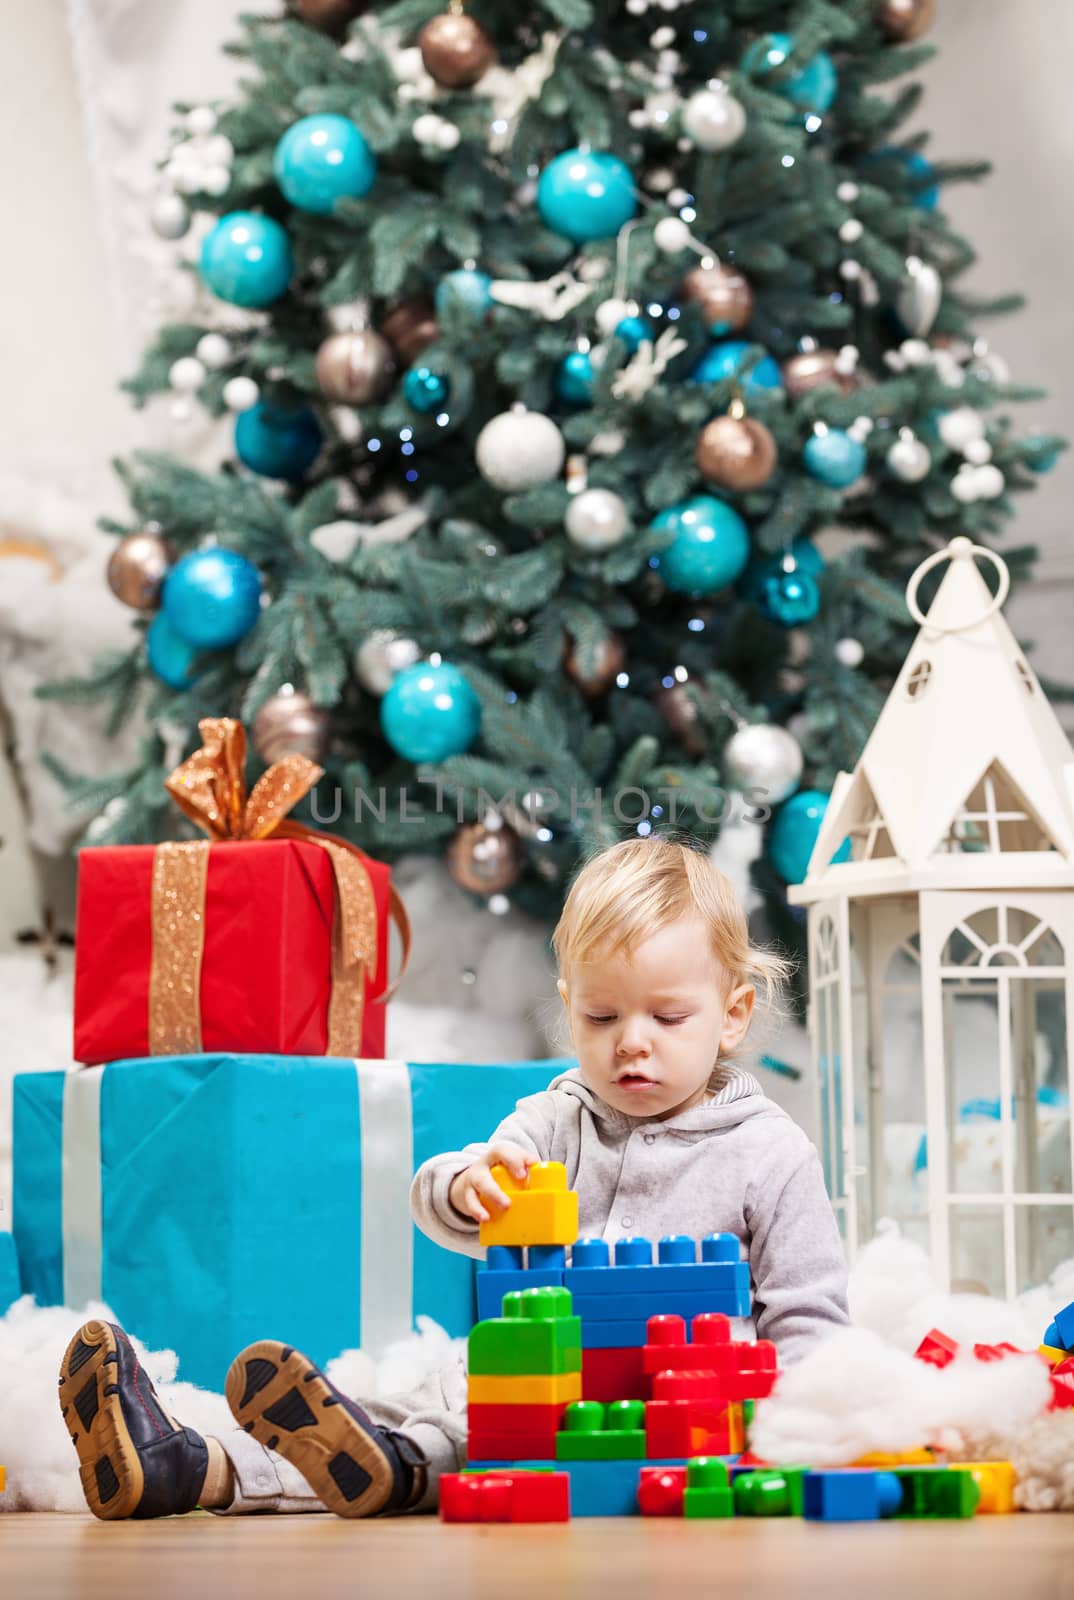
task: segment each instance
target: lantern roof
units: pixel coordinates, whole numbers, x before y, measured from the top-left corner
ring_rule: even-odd
[[[792,903],[808,903],[834,893],[871,895],[929,888],[1074,887],[1074,750],[1001,611],[1010,584],[1006,566],[995,553],[960,536],[922,563],[909,582],[906,601],[921,628],[855,769],[837,777],[804,883],[789,890]],[[951,561],[926,617],[917,606],[917,587],[926,572],[943,560]],[[993,597],[975,558],[990,560],[999,571],[999,589]],[[849,837],[851,858],[833,865],[832,859]]]

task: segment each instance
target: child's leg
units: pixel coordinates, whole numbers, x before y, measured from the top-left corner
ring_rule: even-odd
[[[467,1433],[467,1404],[465,1363],[461,1353],[438,1371],[431,1373],[415,1390],[362,1404],[363,1408],[378,1426],[401,1431],[421,1450],[427,1464],[427,1479],[424,1493],[413,1509],[417,1511],[436,1510],[439,1479],[443,1472],[457,1472],[465,1462]]]

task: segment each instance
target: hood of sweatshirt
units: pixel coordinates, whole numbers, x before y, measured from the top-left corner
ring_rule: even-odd
[[[743,1068],[729,1064],[721,1069],[721,1083],[711,1099],[679,1114],[661,1121],[664,1128],[686,1132],[704,1132],[733,1126],[758,1117],[788,1119],[782,1108],[765,1096],[757,1079]],[[645,1121],[644,1117],[632,1116],[609,1105],[586,1085],[579,1069],[575,1067],[557,1076],[549,1085],[549,1091],[564,1094],[580,1100],[594,1117],[616,1128],[629,1128]]]

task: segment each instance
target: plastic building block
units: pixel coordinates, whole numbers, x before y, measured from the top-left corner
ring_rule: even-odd
[[[1043,1344],[1039,1346],[1039,1353],[1053,1366],[1057,1365],[1066,1359],[1068,1353],[1061,1349]]]
[[[649,1399],[651,1394],[651,1379],[643,1372],[643,1353],[641,1347],[601,1348],[582,1348],[583,1399],[608,1403],[623,1399]]]
[[[1000,1360],[1011,1354],[1029,1354],[1008,1342],[1002,1342],[994,1345],[978,1343],[973,1346],[973,1352],[976,1359],[980,1361],[995,1361]]]
[[[869,1521],[892,1516],[898,1512],[903,1496],[899,1481],[894,1473],[883,1471],[878,1472],[852,1468],[827,1471],[806,1471],[802,1478],[803,1516],[808,1520],[831,1521]]]
[[[504,1297],[510,1293],[522,1292],[535,1287],[563,1287],[563,1270],[533,1271],[525,1269],[491,1269],[487,1267],[476,1273],[478,1319],[482,1321],[501,1317]]]
[[[6,1469],[2,1466],[0,1466],[0,1493],[5,1492],[6,1486]]]
[[[924,1337],[914,1353],[915,1358],[941,1368],[946,1367],[954,1358],[959,1348],[957,1342],[934,1327]]]
[[[439,1506],[440,1519],[445,1522],[470,1523],[528,1523],[566,1521],[570,1518],[570,1479],[565,1473],[525,1472],[507,1470],[478,1474],[443,1474],[440,1479]]]
[[[537,1470],[563,1472],[570,1476],[571,1518],[633,1516],[639,1515],[638,1496],[640,1465],[636,1460],[604,1462],[579,1461],[562,1462],[540,1458],[505,1461],[490,1458],[472,1463],[476,1470],[485,1471],[504,1466],[514,1470]],[[686,1466],[686,1460],[680,1459],[648,1464],[662,1468]]]
[[[640,1400],[622,1400],[606,1406],[594,1401],[584,1401],[568,1406],[556,1444],[557,1461],[643,1459],[646,1453],[644,1423],[645,1403]]]
[[[1051,1370],[1051,1379],[1052,1397],[1049,1410],[1064,1409],[1074,1406],[1074,1357],[1067,1356]]]
[[[684,1513],[684,1498],[687,1480],[687,1467],[645,1467],[640,1470],[637,1493],[638,1508],[641,1516],[656,1517],[682,1517]]]
[[[597,1316],[610,1320],[646,1319],[659,1314],[675,1314],[688,1319],[709,1312],[721,1312],[720,1301],[732,1302],[737,1306],[745,1302],[748,1311],[723,1311],[726,1316],[748,1315],[750,1286],[749,1267],[746,1262],[705,1264],[705,1288],[671,1290],[657,1285],[629,1292],[629,1279],[614,1294],[579,1288],[573,1289],[579,1314]]]
[[[899,1452],[872,1452],[864,1455],[850,1464],[855,1467],[875,1469],[889,1469],[900,1466],[928,1466],[935,1465],[935,1457],[929,1448],[918,1448]]]
[[[562,1246],[573,1243],[578,1234],[578,1195],[567,1189],[566,1170],[561,1162],[540,1162],[530,1167],[527,1180],[521,1184],[501,1164],[493,1165],[492,1176],[510,1199],[510,1207],[479,1226],[479,1242],[485,1246],[499,1245]]]
[[[606,1322],[583,1319],[582,1336],[583,1352],[588,1349],[641,1348],[645,1342],[645,1321]]]
[[[581,1372],[581,1320],[571,1313],[571,1296],[563,1287],[539,1287],[504,1296],[502,1317],[485,1320],[475,1325],[468,1339],[468,1361],[470,1374],[533,1376]],[[568,1398],[557,1394],[549,1398]]]
[[[579,1362],[579,1370],[552,1375],[527,1375],[471,1374],[468,1378],[468,1399],[471,1404],[499,1406],[567,1404],[581,1399],[581,1375]]]
[[[755,1469],[735,1474],[733,1485],[734,1509],[737,1515],[760,1517],[783,1516],[801,1516],[803,1512],[802,1478],[807,1469],[794,1467]]]
[[[737,1508],[730,1484],[727,1463],[707,1457],[696,1457],[687,1462],[687,1482],[683,1500],[683,1515],[688,1519],[708,1519],[731,1517]]]
[[[565,1404],[492,1404],[471,1402],[468,1408],[468,1456],[470,1460],[506,1459],[514,1462],[524,1457],[554,1458],[557,1435],[565,1408]]]
[[[738,1342],[729,1340],[729,1324],[723,1316],[704,1316],[695,1318],[692,1327],[692,1343],[685,1343],[685,1328],[681,1318],[667,1316],[650,1319],[643,1359],[644,1369],[649,1374],[671,1371],[706,1372],[721,1376],[723,1398],[731,1399],[763,1398],[770,1393],[779,1372],[775,1346],[770,1341]]]
[[[732,1455],[741,1451],[743,1443],[742,1406],[735,1402],[696,1400],[669,1400],[656,1397],[646,1404],[646,1456],[655,1459],[701,1455]]]
[[[1074,1300],[1055,1314],[1053,1325],[1059,1336],[1055,1343],[1061,1346],[1068,1351],[1074,1348]]]
[[[712,1277],[708,1268],[739,1261],[739,1244],[736,1236],[712,1234],[701,1240],[699,1265],[697,1242],[688,1236],[669,1236],[660,1240],[657,1247],[657,1260],[654,1265],[651,1241],[641,1238],[625,1238],[615,1242],[613,1263],[607,1242],[598,1238],[581,1239],[573,1247],[570,1266],[564,1274],[564,1284],[576,1294],[700,1293],[713,1286],[723,1288],[721,1276]]]
[[[1055,1348],[1065,1348],[1063,1340],[1059,1332],[1056,1322],[1052,1321],[1048,1326],[1043,1336],[1042,1344]]]
[[[1018,1510],[1014,1498],[1014,1488],[1018,1478],[1013,1465],[1007,1461],[989,1461],[991,1462],[953,1463],[951,1469],[970,1473],[977,1484],[980,1494],[976,1510],[978,1514],[1009,1514]]]
[[[892,1472],[901,1488],[901,1503],[896,1513],[900,1517],[920,1519],[933,1518],[960,1518],[973,1516],[980,1498],[980,1489],[972,1474],[944,1466],[896,1468]]]

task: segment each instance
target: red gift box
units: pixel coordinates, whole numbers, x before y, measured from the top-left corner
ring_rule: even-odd
[[[317,844],[292,838],[213,843],[208,852],[200,988],[201,1048],[207,1052],[319,1055],[327,1052],[336,890],[331,857]],[[149,997],[153,939],[152,912],[153,846],[90,847],[80,852],[74,1007],[74,1059],[89,1064],[149,1055]],[[366,973],[360,1056],[370,1060],[384,1056],[387,1006],[377,1001],[387,987],[390,868],[367,857],[364,862],[376,905],[377,963]]]
[[[409,950],[409,924],[387,868],[350,845],[291,820],[288,813],[324,773],[316,764],[296,752],[272,764],[247,796],[245,780],[246,739],[241,724],[227,717],[201,720],[202,746],[164,781],[181,809],[209,835],[209,840],[148,846],[97,847],[81,853],[75,956],[74,1057],[87,1064],[154,1055],[211,1052],[351,1056],[374,1059],[384,1056],[386,1017],[389,917],[400,930],[404,970]]]

